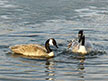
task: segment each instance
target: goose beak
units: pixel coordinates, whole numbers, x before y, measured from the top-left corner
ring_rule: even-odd
[[[55,45],[56,48],[59,48],[57,47],[59,46]]]

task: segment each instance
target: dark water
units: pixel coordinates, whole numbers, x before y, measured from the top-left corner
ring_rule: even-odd
[[[3,81],[108,81],[108,27],[108,0],[0,0],[0,80]],[[16,55],[12,55],[8,47],[12,45],[19,44],[37,43],[40,44],[44,45],[44,42],[51,37],[52,37],[56,39],[58,43],[59,47],[59,49],[55,50],[55,57],[47,60],[46,59],[42,59],[30,58],[22,56]],[[84,56],[72,53],[70,50],[67,50],[67,40],[71,40],[77,36],[77,32],[82,28],[85,32],[86,37],[88,41],[90,41],[93,45],[94,51],[91,53]]]

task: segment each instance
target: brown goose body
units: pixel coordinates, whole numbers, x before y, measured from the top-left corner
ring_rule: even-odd
[[[28,44],[24,45],[16,45],[9,48],[11,49],[13,53],[20,54],[28,56],[39,56],[39,57],[43,56],[48,57],[47,51],[44,46],[43,46],[36,44]]]
[[[57,47],[56,42],[55,40],[51,38],[52,39],[48,39],[45,44],[45,46],[44,46],[37,44],[24,44],[12,46],[9,48],[11,49],[13,53],[17,54],[21,54],[26,56],[30,56],[41,57],[53,57],[54,55],[53,51],[51,50],[49,46],[51,42],[52,45],[54,41],[55,43],[56,48]]]

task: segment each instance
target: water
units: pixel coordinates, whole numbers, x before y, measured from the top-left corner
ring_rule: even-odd
[[[107,81],[108,79],[108,48],[107,44],[108,40],[108,31],[107,33],[108,27],[108,1],[106,0],[0,0],[0,80],[3,81]],[[44,45],[45,41],[51,37],[52,37],[56,39],[59,47],[59,49],[53,51],[55,52],[55,57],[50,59],[40,59],[32,58],[16,55],[11,54],[10,51],[9,46],[17,44],[21,44],[36,43]],[[70,50],[67,50],[67,41],[77,36],[77,32],[81,29],[83,29],[87,39],[89,41],[93,44],[94,50],[92,53],[85,55],[85,56],[72,53]]]

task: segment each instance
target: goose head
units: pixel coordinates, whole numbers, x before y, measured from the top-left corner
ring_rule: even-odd
[[[78,33],[78,37],[79,41],[78,42],[80,43],[82,39],[83,35],[83,30],[80,30]]]
[[[54,47],[58,48],[56,41],[54,38],[51,38],[47,40],[45,44],[45,49],[46,47],[47,53],[53,52],[52,51],[52,49],[51,51],[50,46],[56,46]]]
[[[78,33],[78,38],[82,37],[83,35],[83,30],[80,30]]]

